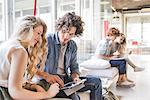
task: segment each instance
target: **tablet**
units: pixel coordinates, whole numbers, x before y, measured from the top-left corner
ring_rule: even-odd
[[[82,79],[82,80],[76,83],[72,81],[73,82],[69,82],[63,85],[65,86],[59,90],[63,90],[70,89],[84,83],[86,80],[87,79]]]

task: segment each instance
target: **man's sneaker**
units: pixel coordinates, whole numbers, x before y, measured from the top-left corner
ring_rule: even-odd
[[[134,81],[127,78],[126,80],[130,82],[134,83]]]
[[[130,88],[135,86],[135,83],[131,82],[130,82],[126,80],[126,81],[121,82],[117,82],[117,86],[119,87],[126,88]]]
[[[139,67],[135,67],[134,70],[134,72],[137,72],[142,71],[146,68]]]

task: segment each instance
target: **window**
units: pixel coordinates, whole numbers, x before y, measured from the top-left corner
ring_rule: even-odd
[[[47,31],[48,33],[52,32],[53,28],[53,21],[52,17],[53,19],[52,15],[53,17],[52,12],[52,0],[38,0],[37,7],[38,17],[39,15],[41,19],[42,18],[45,22],[47,25],[48,30]]]
[[[15,14],[15,16],[16,18],[21,16],[21,12],[20,11],[16,11]]]
[[[3,0],[1,0],[0,3],[0,42],[4,41],[6,38],[6,36],[4,28],[4,21],[3,8],[4,7],[3,4],[4,6]]]
[[[51,26],[52,28],[51,23],[52,23],[51,18],[52,20],[51,15],[52,17],[51,12],[51,0],[37,0],[36,9],[36,16],[40,16],[46,23],[48,27],[48,31],[52,29]],[[34,6],[34,0],[15,0],[15,8],[14,6],[15,10],[14,8],[15,12],[15,20],[16,20],[20,17],[27,15],[33,15],[34,9],[33,10]]]
[[[39,14],[50,13],[51,11],[50,7],[40,7],[39,12],[41,13]]]
[[[57,0],[57,18],[58,18],[66,13],[66,12],[70,12],[75,11],[76,6],[75,5],[75,0]]]
[[[33,9],[25,9],[27,10],[22,10],[23,16],[28,15],[33,15]]]
[[[75,10],[75,4],[70,4],[66,5],[62,5],[62,7],[63,9],[61,10],[66,11]]]
[[[150,46],[149,43],[150,45],[149,35],[150,37],[149,33],[150,29],[149,28],[150,23],[150,19],[149,15],[144,15],[143,13],[143,15],[127,17],[127,38],[129,46],[133,44],[132,43],[136,41],[138,44],[138,45],[142,44],[146,47],[149,47]]]

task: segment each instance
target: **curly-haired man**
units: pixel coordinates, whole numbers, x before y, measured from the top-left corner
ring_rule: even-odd
[[[65,82],[66,83],[72,81],[78,81],[84,78],[86,78],[85,87],[81,88],[79,91],[83,92],[84,91],[90,90],[90,100],[102,100],[102,86],[101,81],[99,78],[93,77],[80,77],[79,66],[79,65],[77,62],[77,47],[76,43],[72,40],[71,39],[76,36],[81,36],[83,32],[83,28],[84,22],[80,19],[82,18],[73,12],[71,13],[66,13],[63,17],[58,19],[56,23],[56,33],[54,34],[49,34],[47,40],[48,38],[48,54],[45,69],[45,71],[49,73],[50,74],[45,75],[47,82],[51,83],[51,84],[55,83],[59,83],[60,87],[63,87]],[[79,100],[80,98],[78,95],[74,94],[73,94],[69,96],[69,98],[70,98],[74,100]],[[68,97],[63,91],[60,91],[57,96],[58,97]]]

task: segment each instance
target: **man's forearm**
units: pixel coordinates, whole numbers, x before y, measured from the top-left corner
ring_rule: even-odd
[[[46,80],[46,78],[50,75],[46,72],[40,71],[38,70],[36,74],[40,77],[41,77]]]
[[[61,87],[65,86],[64,85],[64,83],[62,79],[57,75],[53,75],[46,72],[44,72],[39,70],[39,72],[38,70],[36,74],[40,77],[41,77],[47,81],[47,82],[51,84],[58,83],[60,86]]]

